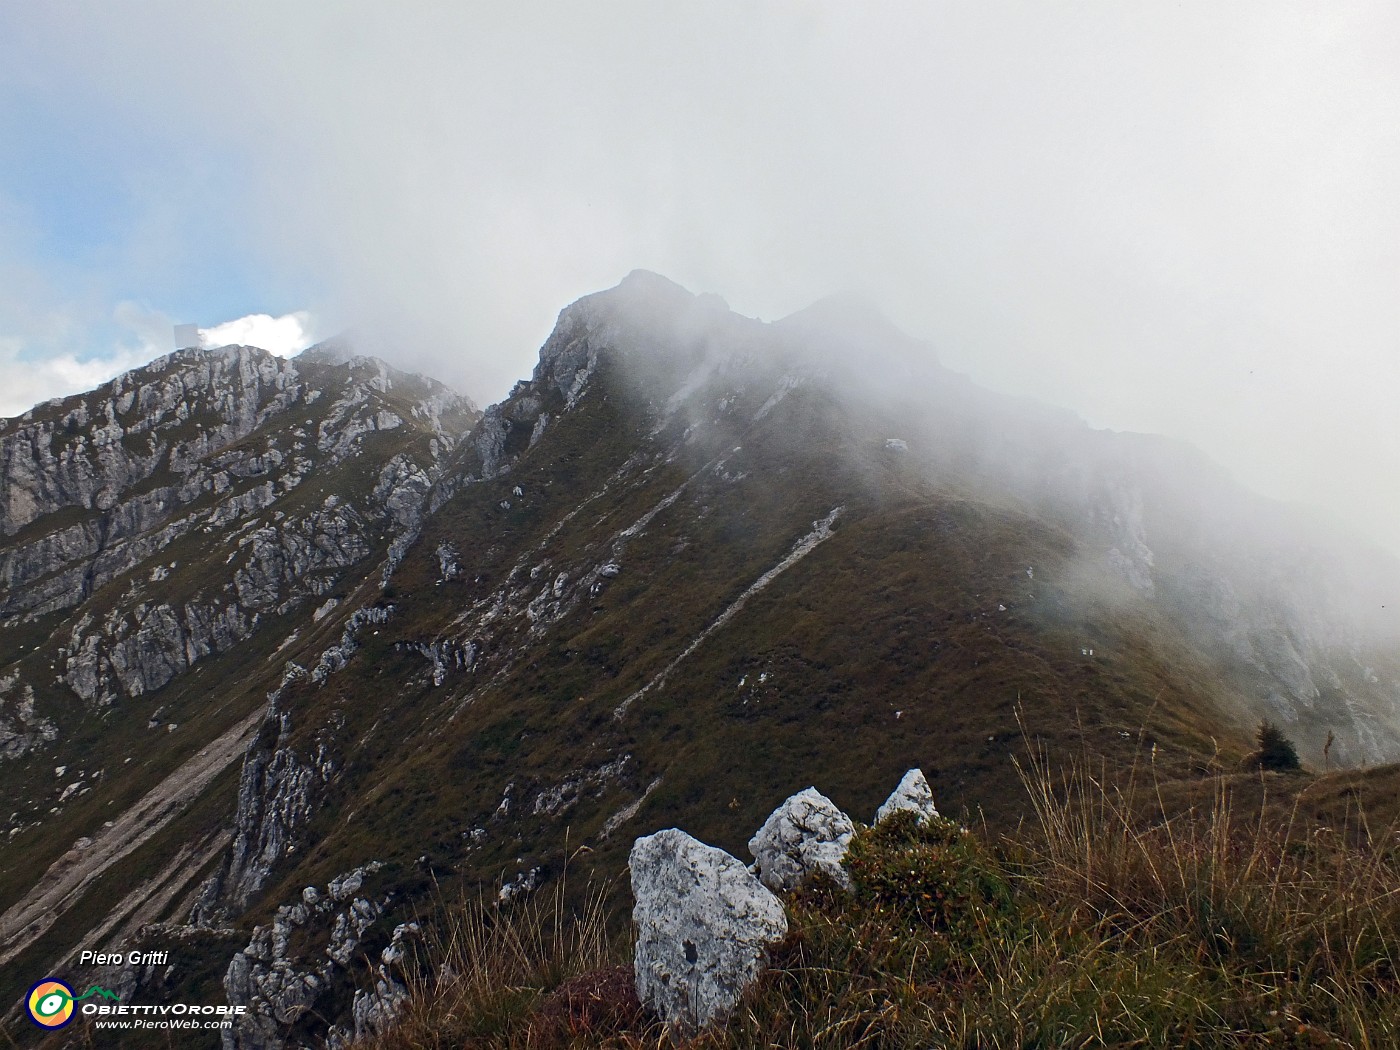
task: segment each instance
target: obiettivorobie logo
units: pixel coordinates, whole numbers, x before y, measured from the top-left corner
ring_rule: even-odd
[[[31,988],[26,1001],[27,1010],[32,1021],[41,1028],[52,1029],[62,1028],[71,1022],[75,1013],[75,1004],[95,996],[115,1001],[120,998],[114,993],[99,986],[93,986],[81,996],[76,996],[69,985],[55,978],[47,978],[38,982]]]
[[[108,989],[94,985],[81,995],[76,995],[71,985],[53,976],[35,983],[26,997],[25,1005],[32,1023],[47,1030],[56,1030],[69,1025],[79,1013],[86,1019],[91,1019],[97,1028],[174,1029],[229,1027],[249,1010],[246,1005],[212,1005],[181,1002],[157,1004],[122,1004],[119,995]]]

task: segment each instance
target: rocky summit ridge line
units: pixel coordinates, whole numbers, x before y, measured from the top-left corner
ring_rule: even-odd
[[[506,903],[560,877],[566,844],[599,879],[616,878],[637,835],[673,825],[732,853],[782,800],[815,781],[847,812],[872,812],[905,769],[924,768],[946,813],[979,806],[989,822],[1015,822],[1022,804],[1010,758],[1025,731],[1054,749],[1085,744],[1125,767],[1149,752],[1167,776],[1242,757],[1261,716],[1281,723],[1311,762],[1361,765],[1400,758],[1400,665],[1371,613],[1398,578],[1384,557],[1329,543],[1170,441],[1092,431],[1067,414],[979,389],[863,307],[833,300],[767,325],[655,275],[639,272],[562,310],[531,377],[482,414],[440,385],[328,347],[285,361],[251,348],[179,352],[100,388],[1,423],[0,780],[7,847],[0,861],[0,950],[6,994],[36,971],[70,973],[72,948],[161,941],[172,963],[103,976],[132,996],[240,1001],[258,1018],[231,1037],[238,1046],[306,1045],[374,1030],[392,1014],[411,928],[445,886],[490,884]],[[71,886],[37,928],[44,881]]]

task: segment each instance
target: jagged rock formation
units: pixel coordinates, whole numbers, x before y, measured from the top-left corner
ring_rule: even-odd
[[[636,840],[630,855],[631,884],[636,903],[633,914],[638,934],[634,962],[638,998],[666,1022],[684,1029],[703,1027],[728,1015],[744,990],[763,969],[768,950],[787,933],[787,920],[781,902],[732,856],[722,850],[705,845],[675,828]]]
[[[316,348],[288,361],[251,347],[177,351],[88,393],[47,403],[0,425],[0,761],[12,770],[0,779],[0,800],[9,819],[1,832],[18,850],[0,869],[34,879],[70,853],[85,858],[75,890],[58,903],[70,908],[112,867],[199,800],[187,787],[212,781],[227,760],[222,742],[274,689],[257,681],[268,672],[290,681],[299,673],[291,649],[305,633],[325,663],[312,665],[320,683],[353,653],[357,629],[381,625],[390,605],[378,599],[385,562],[418,531],[431,485],[479,414],[471,403],[433,380],[400,372],[375,359]],[[255,741],[231,810],[233,846],[197,908],[208,923],[245,906],[291,849],[336,766],[328,752],[286,742],[286,714],[274,712],[267,734]],[[144,815],[130,841],[110,844],[105,830],[126,825],[119,810],[96,808],[117,799]],[[17,942],[0,944],[0,959],[22,949],[38,926],[16,925]],[[359,616],[325,616],[364,586]],[[188,886],[161,886],[160,900],[188,902]],[[344,629],[346,635],[328,648],[318,633]],[[103,846],[76,853],[75,840]],[[200,680],[211,664],[219,681]]]
[[[233,843],[222,870],[205,883],[191,917],[195,924],[207,925],[225,920],[229,912],[241,912],[265,883],[276,865],[296,847],[299,834],[314,813],[317,789],[323,789],[335,771],[335,762],[323,753],[313,762],[304,762],[288,744],[291,717],[272,708],[245,756],[239,781]]]
[[[851,819],[815,788],[810,787],[788,798],[771,814],[749,843],[749,848],[755,859],[758,876],[765,886],[779,893],[790,890],[809,874],[820,871],[848,889],[851,881],[842,863],[855,829]]]
[[[332,880],[323,892],[309,885],[295,904],[279,906],[270,924],[256,927],[247,946],[233,956],[223,981],[229,1005],[248,1007],[232,1028],[222,1031],[223,1046],[229,1050],[274,1050],[285,1045],[288,1033],[314,1010],[363,953],[362,944],[390,901],[359,895],[366,877],[382,867],[372,862]],[[406,993],[395,967],[403,960],[403,937],[417,932],[408,925],[400,925],[381,954],[372,992],[356,989],[351,1014],[355,1028],[331,1034],[340,1044],[383,1028],[395,1014]]]
[[[876,812],[875,823],[880,823],[895,813],[905,811],[913,812],[921,823],[927,823],[939,817],[931,789],[921,769],[910,769],[904,775],[895,789]]]
[[[57,739],[58,729],[52,720],[39,717],[35,712],[33,687],[27,684],[20,686],[17,673],[0,679],[0,761],[22,757],[32,749]]]

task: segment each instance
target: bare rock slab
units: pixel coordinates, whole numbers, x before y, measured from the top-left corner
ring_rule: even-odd
[[[755,859],[759,878],[769,889],[779,892],[791,891],[806,875],[819,871],[826,873],[844,888],[850,889],[850,878],[843,864],[854,830],[852,820],[830,800],[812,786],[786,799],[771,815],[748,844]]]
[[[877,812],[875,823],[878,824],[896,812],[913,810],[922,824],[938,818],[931,789],[922,771],[916,768],[907,771],[896,788]]]
[[[636,840],[630,855],[631,882],[635,900],[633,917],[638,931],[634,967],[638,998],[668,1024],[692,1031],[727,1017],[745,989],[765,969],[769,948],[787,934],[787,921],[782,904],[738,859],[673,827]]]

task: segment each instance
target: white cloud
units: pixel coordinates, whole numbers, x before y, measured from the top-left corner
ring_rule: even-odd
[[[0,417],[15,416],[44,401],[92,389],[120,373],[147,363],[153,357],[143,348],[120,349],[108,355],[82,359],[72,353],[64,353],[38,360],[24,360],[19,340],[0,338],[0,374],[5,379],[0,385]]]
[[[288,357],[300,352],[316,342],[311,315],[304,310],[276,317],[265,314],[252,314],[208,328],[200,328],[202,343],[207,347],[217,347],[229,345],[246,345],[262,348],[279,357]]]
[[[51,305],[40,318],[26,317],[15,311],[7,311],[7,318],[15,327],[0,339],[0,417],[15,416],[44,401],[90,390],[123,372],[141,366],[171,349],[171,319],[161,312],[130,301],[122,301],[112,310],[111,321],[124,335],[103,351],[87,354],[73,348],[90,321],[74,304]]]

